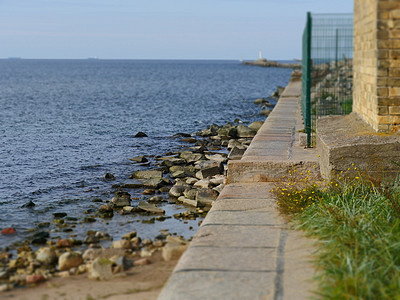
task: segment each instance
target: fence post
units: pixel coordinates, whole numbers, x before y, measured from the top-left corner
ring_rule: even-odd
[[[310,12],[308,12],[307,17],[306,26],[303,35],[303,42],[302,65],[302,104],[304,124],[305,128],[305,132],[307,136],[307,147],[311,147],[311,104],[310,100],[311,82],[311,51],[312,29],[312,18]]]

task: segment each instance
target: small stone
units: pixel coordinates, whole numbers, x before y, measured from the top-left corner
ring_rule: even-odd
[[[134,262],[134,266],[140,266],[147,265],[151,264],[151,261],[147,258],[143,258],[139,259],[135,261]]]
[[[129,240],[130,240],[137,236],[137,232],[136,231],[132,231],[132,232],[127,233],[122,236],[122,239]]]
[[[215,186],[217,186],[221,184],[225,184],[226,180],[226,176],[222,175],[218,175],[214,176],[214,177],[210,179],[210,183]]]
[[[198,181],[198,179],[191,177],[189,178],[187,178],[186,183],[186,184],[193,185]]]
[[[188,246],[187,241],[178,237],[176,237],[168,236],[166,241],[167,241],[166,245],[163,248],[162,252],[162,256],[165,261],[175,260],[179,258],[187,248]]]
[[[242,124],[237,126],[237,133],[239,138],[248,137],[254,137],[256,135],[256,131]]]
[[[184,185],[174,185],[169,191],[169,195],[177,198],[183,195],[183,193],[188,186]]]
[[[163,198],[162,196],[154,196],[149,199],[147,200],[150,202],[160,202],[164,199]]]
[[[113,209],[111,205],[108,204],[104,204],[100,206],[99,209],[100,212],[113,212]]]
[[[158,178],[161,178],[162,176],[162,172],[157,170],[148,170],[146,171],[137,171],[132,174],[133,179],[134,178],[141,179]]]
[[[96,235],[90,235],[86,237],[84,241],[85,244],[93,244],[98,243],[100,242],[100,238],[95,236]]]
[[[145,195],[154,195],[155,194],[155,190],[153,189],[147,189],[143,191],[142,194]]]
[[[207,188],[206,188],[198,190],[196,195],[196,199],[199,204],[208,205],[212,205],[215,200],[217,199],[218,195],[218,194],[215,190]]]
[[[198,201],[196,200],[185,198],[184,197],[183,202],[184,204],[189,205],[195,207],[199,206],[198,205]]]
[[[252,123],[249,125],[249,129],[250,128],[254,130],[257,131],[261,128],[264,123],[263,121],[256,121]]]
[[[260,113],[260,115],[265,116],[269,116],[269,115],[271,112],[271,110],[267,109],[263,109]]]
[[[35,284],[40,283],[46,281],[46,279],[43,275],[37,274],[26,275],[26,283],[29,284]]]
[[[148,137],[146,133],[140,131],[133,137],[137,138]]]
[[[130,158],[130,160],[135,162],[142,163],[148,162],[148,159],[146,157],[142,156],[137,156],[133,158]]]
[[[103,177],[104,180],[109,181],[114,181],[116,179],[114,175],[110,173],[106,173]]]
[[[83,263],[83,259],[81,254],[77,252],[65,252],[67,253],[63,253],[59,258],[58,262],[60,271],[65,271],[70,269],[74,267],[77,267]]]
[[[245,150],[235,146],[236,147],[233,147],[228,156],[229,159],[234,160],[240,160],[245,152]]]
[[[35,206],[36,204],[32,201],[30,201],[21,206],[21,208],[31,208]]]
[[[201,179],[203,180],[200,180],[193,185],[194,187],[199,188],[207,188],[211,187],[211,183],[210,180],[206,179]],[[188,198],[190,198],[189,196]]]
[[[69,239],[61,239],[57,241],[56,246],[58,248],[68,248],[73,246],[73,244],[71,240]]]
[[[266,104],[264,103],[269,103],[269,101],[264,98],[259,98],[255,100],[254,99],[254,104],[259,105]]]
[[[117,192],[115,197],[112,198],[111,202],[110,202],[113,207],[119,207],[130,206],[131,200],[130,194],[126,192]]]
[[[9,235],[16,234],[16,232],[15,228],[9,227],[10,228],[6,228],[1,231],[1,234],[5,235]]]

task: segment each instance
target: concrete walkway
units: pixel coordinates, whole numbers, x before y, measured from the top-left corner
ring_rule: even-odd
[[[228,184],[223,190],[202,224],[186,252],[182,256],[160,295],[158,300],[233,299],[307,299],[316,285],[310,280],[315,273],[309,261],[312,250],[311,241],[303,237],[302,233],[289,230],[287,222],[277,213],[274,196],[269,192],[274,185],[272,181],[281,180],[283,175],[287,175],[289,170],[297,169],[301,172],[310,170],[317,177],[319,170],[315,150],[302,148],[297,144],[298,130],[302,128],[299,106],[301,82],[290,82],[274,109],[254,139],[243,157],[240,161],[231,161],[228,166]]]

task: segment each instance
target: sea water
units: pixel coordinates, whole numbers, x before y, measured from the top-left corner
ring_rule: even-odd
[[[178,133],[193,133],[214,123],[221,125],[239,119],[246,124],[258,120],[265,120],[259,114],[260,108],[252,103],[256,98],[269,96],[278,85],[285,86],[289,81],[291,70],[287,69],[244,66],[238,61],[120,60],[0,60],[0,229],[14,226],[18,235],[8,236],[0,235],[0,248],[33,235],[32,230],[42,223],[49,222],[50,226],[45,228],[53,239],[71,236],[71,232],[65,232],[52,224],[54,212],[66,212],[76,226],[72,234],[83,235],[89,230],[101,230],[109,232],[114,238],[120,238],[121,234],[135,230],[143,237],[154,237],[163,228],[189,238],[197,229],[198,221],[185,222],[173,218],[149,225],[141,222],[146,217],[116,215],[110,220],[98,220],[93,223],[82,223],[84,215],[94,213],[101,204],[92,200],[110,201],[116,191],[110,185],[125,182],[131,173],[146,168],[128,159],[138,155],[154,156],[178,149],[183,143],[172,135]],[[182,205],[165,203],[161,205],[167,216],[186,210]],[[113,173],[117,180],[111,183],[102,180],[105,173]],[[138,131],[146,132],[148,138],[133,138]],[[30,201],[36,204],[30,209],[22,206]]]

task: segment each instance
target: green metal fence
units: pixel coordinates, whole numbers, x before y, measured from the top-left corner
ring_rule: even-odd
[[[314,14],[308,13],[306,25],[303,35],[302,74],[302,106],[305,129],[307,136],[307,146],[312,147],[314,143],[313,139],[316,126],[316,120],[323,116],[349,114],[352,110],[352,88],[353,74],[352,70],[353,54],[353,14]]]

